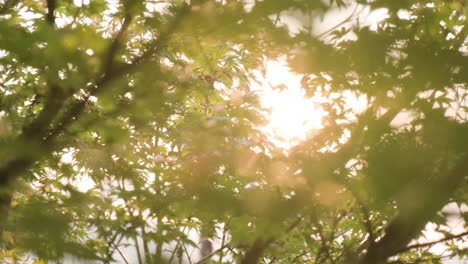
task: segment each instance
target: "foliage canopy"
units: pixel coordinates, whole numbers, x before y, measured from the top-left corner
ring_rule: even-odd
[[[201,259],[189,252],[199,246],[205,259],[215,263],[438,263],[450,256],[465,257],[466,233],[447,232],[447,221],[452,217],[467,217],[462,208],[468,197],[468,143],[467,102],[468,62],[466,1],[458,0],[331,0],[321,1],[149,0],[37,1],[0,0],[0,192],[1,256],[6,263],[61,261],[68,255],[101,263],[126,262],[130,251],[138,263],[194,263]],[[306,140],[288,150],[280,149],[261,130],[266,121],[257,95],[250,87],[266,61],[281,58],[302,77],[302,86],[308,97],[319,96],[326,100],[320,106],[327,114],[322,121],[322,129],[312,131]],[[355,12],[343,22],[318,35],[311,21],[335,11],[354,8]],[[362,25],[359,10],[383,10],[385,14],[377,24]],[[421,244],[421,232],[429,225],[442,234],[442,239]],[[358,111],[351,105],[347,93],[364,99],[367,107]],[[427,250],[436,243],[448,247],[443,256]],[[292,20],[303,24],[299,31],[294,33],[287,23]],[[457,211],[441,210],[448,204]]]

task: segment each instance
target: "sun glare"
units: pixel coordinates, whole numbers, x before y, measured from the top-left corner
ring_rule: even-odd
[[[271,114],[267,115],[268,123],[264,130],[271,137],[273,142],[281,147],[288,148],[296,144],[305,139],[310,131],[321,128],[321,119],[326,114],[314,98],[306,99],[304,89],[302,89],[300,84],[301,76],[293,73],[283,62],[277,61],[268,61],[266,64],[266,71],[264,76],[259,76],[260,83],[254,88],[260,92],[262,106],[269,110]]]

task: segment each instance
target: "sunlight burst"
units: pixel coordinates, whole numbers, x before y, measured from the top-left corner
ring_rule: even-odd
[[[322,127],[321,122],[322,117],[326,115],[325,111],[321,108],[317,98],[305,98],[305,92],[301,87],[300,81],[302,76],[293,73],[283,62],[277,61],[268,61],[266,64],[266,71],[264,76],[257,76],[260,82],[254,89],[258,90],[261,94],[261,100],[262,106],[269,110],[270,114],[267,117],[269,123],[264,129],[267,134],[271,137],[273,142],[281,147],[288,148],[306,139],[308,133],[314,129],[318,129]]]

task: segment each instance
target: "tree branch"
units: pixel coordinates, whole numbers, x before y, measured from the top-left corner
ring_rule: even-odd
[[[84,111],[85,107],[88,102],[90,97],[95,95],[99,92],[103,92],[112,82],[124,75],[132,73],[145,63],[148,62],[151,56],[160,52],[169,38],[176,30],[181,21],[181,18],[191,10],[185,3],[184,5],[173,19],[172,22],[167,25],[167,30],[161,33],[159,37],[153,43],[149,49],[140,56],[135,58],[132,62],[119,67],[114,66],[114,59],[109,57],[115,52],[110,52],[105,62],[106,63],[112,62],[103,68],[103,71],[95,81],[90,85],[87,93],[82,100],[78,101],[74,104],[63,114],[61,119],[58,123],[58,126],[51,130],[51,133],[47,136],[47,141],[51,141],[62,132]],[[127,27],[130,20],[128,17],[124,22],[124,24],[121,29],[121,33]],[[117,49],[119,44],[111,44],[110,48]],[[116,39],[122,37],[123,33],[116,35]]]
[[[106,89],[111,82],[119,78],[123,75],[137,70],[139,66],[148,61],[152,55],[160,52],[169,38],[177,28],[180,23],[181,18],[190,11],[189,5],[184,4],[172,21],[166,26],[167,30],[161,33],[159,37],[153,44],[142,56],[136,58],[132,63],[120,68],[114,67],[114,57],[118,49],[120,40],[122,37],[130,22],[130,17],[127,16],[121,29],[121,33],[118,34],[111,45],[103,69],[94,82],[88,86],[88,92],[83,99],[71,104],[70,108],[62,110],[64,103],[64,98],[59,98],[52,92],[37,118],[23,128],[19,140],[25,143],[40,146],[42,151],[42,155],[50,155],[55,146],[54,141],[56,137],[65,131],[67,127],[77,119],[85,109],[90,97]],[[14,158],[4,165],[0,167],[0,226],[6,221],[11,199],[11,189],[9,185],[16,177],[30,168],[35,161],[41,158],[27,153]],[[47,0],[47,14],[46,18],[49,24],[55,24],[55,16],[56,0]],[[60,88],[52,85],[51,90],[60,91]],[[54,120],[56,127],[50,128]]]
[[[123,12],[125,12],[122,24],[120,29],[110,45],[105,59],[104,60],[102,74],[104,75],[108,75],[112,72],[114,65],[114,61],[118,50],[132,20],[132,16],[128,9]]]
[[[47,0],[47,13],[46,18],[47,22],[51,25],[55,25],[55,18],[56,18],[54,13],[56,8],[56,0]]]
[[[401,252],[401,245],[407,245],[414,236],[423,229],[425,225],[448,201],[452,193],[456,190],[460,183],[468,173],[468,160],[466,157],[445,177],[440,177],[432,182],[420,192],[414,190],[421,190],[421,186],[409,186],[415,196],[412,202],[417,204],[410,206],[400,206],[398,213],[385,229],[385,236],[373,245],[369,246],[367,253],[361,259],[359,263],[363,264],[368,263],[383,263],[387,258]]]
[[[264,239],[260,238],[256,240],[255,241],[246,253],[243,258],[241,262],[241,264],[253,264],[257,263],[263,253],[277,238],[273,237],[269,237],[271,238]],[[284,233],[286,234],[290,232],[292,230],[301,222],[303,216],[299,216],[285,231]]]

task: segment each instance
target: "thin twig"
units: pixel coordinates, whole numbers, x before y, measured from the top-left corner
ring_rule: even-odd
[[[132,20],[132,16],[128,10],[123,11],[125,12],[122,24],[120,29],[115,37],[111,43],[108,49],[107,55],[105,59],[103,65],[104,65],[102,71],[103,75],[107,75],[111,73],[113,69],[114,65],[114,61],[118,50],[125,35],[130,25]]]
[[[195,263],[193,264],[200,264],[204,262],[206,260],[210,258],[219,252],[223,252],[221,251],[223,250],[229,246],[229,244],[226,244],[217,249],[213,251],[209,254],[204,257]]]
[[[295,257],[294,258],[292,262],[290,263],[299,263],[299,259],[305,255],[306,255],[310,252],[306,250],[306,251],[303,252]]]
[[[339,23],[332,27],[319,34],[314,37],[318,39],[328,34],[334,30],[350,20],[357,12],[359,5],[356,5],[351,14]]]
[[[226,234],[226,226],[229,224],[225,224],[223,227],[223,232],[221,244],[221,248],[224,248],[225,244]],[[223,253],[223,252],[221,249],[219,256],[219,262],[222,263]]]
[[[360,196],[357,191],[352,188],[349,188],[349,189],[351,193],[354,197],[363,216],[362,223],[366,230],[369,236],[368,238],[370,246],[371,244],[372,246],[375,242],[376,237],[373,231],[373,227],[372,222],[370,218],[370,212],[366,205],[365,205],[363,200]]]
[[[425,247],[429,247],[434,245],[440,243],[455,239],[463,237],[468,235],[468,231],[460,234],[447,236],[439,240],[425,243],[411,245],[398,251],[397,253],[400,253],[408,251],[412,249],[415,249]]]
[[[188,259],[189,264],[192,264],[191,258],[189,253],[188,252],[187,247],[186,249],[185,243],[182,242],[181,244]]]
[[[119,248],[114,242],[111,243],[115,246],[114,247],[122,258],[126,264],[130,264],[129,263],[127,259],[123,253]]]
[[[135,247],[138,259],[138,263],[141,264],[143,263],[141,255],[140,248],[137,235],[136,234],[133,238],[133,239],[135,242]]]
[[[168,261],[168,263],[172,263],[173,258],[174,260],[175,255],[177,252],[177,251],[183,242],[181,242],[182,238],[178,238],[177,241],[176,245],[173,250],[171,255]],[[185,234],[185,230],[187,229],[187,226],[184,226],[183,231],[182,229],[181,233]]]

